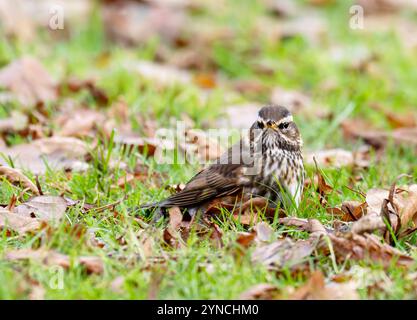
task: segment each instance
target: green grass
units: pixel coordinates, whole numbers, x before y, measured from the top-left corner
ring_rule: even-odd
[[[73,265],[64,273],[64,289],[53,289],[50,284],[54,270],[35,262],[9,262],[0,258],[0,299],[27,299],[30,289],[28,279],[36,280],[46,289],[46,299],[147,299],[152,293],[152,286],[157,286],[157,299],[233,299],[257,283],[271,283],[282,289],[291,286],[296,287],[306,282],[309,278],[286,270],[276,273],[250,261],[251,248],[240,260],[234,257],[236,233],[245,229],[238,223],[218,218],[223,232],[224,248],[218,249],[211,242],[192,233],[183,249],[170,249],[157,239],[162,235],[162,227],[152,226],[151,234],[156,238],[152,248],[153,255],[166,257],[164,264],[154,264],[146,255],[141,224],[127,210],[140,204],[162,199],[169,194],[164,186],[186,182],[199,169],[198,165],[162,165],[137,153],[127,154],[118,146],[102,140],[104,157],[94,149],[96,159],[86,173],[73,173],[69,179],[64,173],[48,172],[39,179],[45,194],[64,194],[82,202],[69,210],[64,221],[49,235],[45,230],[35,235],[20,236],[0,230],[0,256],[12,249],[45,247],[67,254],[73,258],[83,255],[100,256],[106,264],[102,275],[88,275],[82,267]],[[194,19],[232,28],[236,35],[231,41],[215,43],[209,50],[221,75],[230,79],[256,79],[267,85],[276,85],[308,93],[318,107],[331,111],[334,116],[331,120],[296,116],[307,149],[334,147],[354,148],[359,144],[344,141],[338,124],[347,118],[360,117],[384,129],[391,129],[384,116],[368,106],[376,101],[392,112],[405,112],[417,105],[415,53],[407,53],[393,33],[371,34],[350,30],[348,26],[348,2],[336,4],[320,10],[329,24],[328,40],[322,45],[314,45],[299,37],[279,42],[271,42],[261,36],[253,37],[252,32],[258,14],[265,14],[265,8],[256,1],[233,1],[221,12],[204,12],[194,15]],[[41,34],[38,42],[20,43],[8,40],[0,42],[0,66],[24,55],[31,54],[40,58],[57,80],[67,76],[87,77],[94,75],[98,80],[98,85],[108,93],[111,103],[121,98],[129,104],[133,126],[139,133],[142,125],[134,119],[134,114],[154,114],[160,126],[166,126],[172,118],[179,118],[185,112],[201,127],[215,124],[225,105],[247,101],[248,97],[236,95],[231,99],[222,87],[215,88],[206,102],[200,99],[200,89],[195,85],[180,85],[162,90],[152,83],[123,68],[124,62],[138,58],[153,60],[158,46],[158,40],[133,48],[117,47],[106,40],[97,13],[88,25],[78,27],[69,40],[54,43],[52,49],[48,34]],[[327,276],[342,272],[357,264],[390,279],[390,286],[378,288],[370,292],[365,289],[360,290],[361,298],[417,299],[414,283],[405,279],[404,270],[394,266],[384,270],[381,266],[367,262],[338,264],[336,270],[329,256],[310,257],[310,270],[320,269]],[[405,173],[412,175],[411,182],[417,179],[416,153],[412,150],[390,145],[381,163],[373,161],[369,169],[356,172],[362,179],[354,184],[354,189],[365,192],[371,188],[388,188],[398,175]],[[330,50],[333,44],[345,48],[347,57],[352,47],[363,47],[378,56],[378,74],[347,71],[347,63],[332,61]],[[167,176],[160,187],[138,182],[124,190],[113,185],[127,173],[121,169],[110,170],[107,162],[111,159],[129,164],[133,168],[137,158],[141,158],[148,168],[149,179],[155,173]],[[327,181],[336,191],[329,196],[329,205],[336,206],[347,200],[362,200],[358,194],[346,188],[352,176],[351,168],[323,170]],[[304,192],[304,200],[295,214],[300,217],[316,218],[329,225],[333,219],[320,204],[312,187]],[[96,214],[81,212],[83,202],[101,206],[121,200],[125,195],[127,199],[117,206],[117,216],[110,209]],[[20,193],[22,189],[2,180],[0,184],[0,203],[7,203],[12,195]],[[79,237],[74,230],[79,225],[95,234],[106,246],[101,248],[88,245],[89,232]],[[277,71],[272,75],[256,74],[256,62],[265,60]],[[69,95],[72,99],[96,109],[95,101],[85,93]],[[304,238],[305,234],[274,224],[276,236],[290,231],[296,238]],[[110,285],[119,275],[125,279],[121,292],[114,292]],[[9,104],[0,104],[0,114],[5,117],[17,106]],[[327,79],[336,84],[327,92],[320,87]],[[7,138],[10,144],[22,143],[22,138],[12,135]],[[108,56],[103,67],[96,62],[104,54]],[[417,236],[409,236],[406,241],[415,246]],[[312,178],[315,169],[308,166],[307,173]],[[260,96],[259,102],[268,102],[268,97]],[[47,106],[53,113],[55,106]],[[409,250],[402,240],[401,246]]]

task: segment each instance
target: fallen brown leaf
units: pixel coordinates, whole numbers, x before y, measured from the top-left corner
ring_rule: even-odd
[[[125,278],[122,276],[118,276],[112,281],[110,285],[110,289],[114,292],[119,294],[123,293],[123,286],[125,282]]]
[[[324,6],[333,4],[337,1],[333,0],[308,0],[308,3],[312,5],[319,6]]]
[[[233,89],[241,93],[241,94],[250,95],[256,95],[265,94],[269,91],[269,87],[265,85],[265,84],[258,80],[252,79],[240,79],[242,80],[237,80],[233,82]]]
[[[356,3],[361,6],[366,14],[383,14],[387,13],[391,14],[397,12],[401,10],[412,10],[417,11],[417,2],[413,0],[357,0]]]
[[[156,139],[158,138],[149,138],[141,137],[137,135],[133,134],[118,134],[114,136],[114,141],[119,144],[121,144],[132,150],[136,147],[141,154],[146,152],[148,156],[154,156],[158,148],[171,150],[173,148],[173,144],[171,141]]]
[[[403,226],[407,226],[407,225],[411,220],[414,224],[414,226],[417,226],[417,185],[413,185],[409,187],[408,194],[408,198],[404,199],[405,203],[403,208],[402,209],[400,214],[402,227]]]
[[[298,113],[304,109],[309,108],[312,104],[311,99],[304,94],[297,91],[290,90],[279,87],[273,89],[270,100],[274,104],[281,105],[286,107],[293,113]]]
[[[213,58],[210,54],[204,47],[195,44],[192,48],[179,49],[171,50],[159,50],[159,58],[162,62],[180,69],[185,69],[199,71],[216,71],[215,63]]]
[[[295,16],[299,9],[297,5],[294,1],[288,0],[283,0],[279,1],[273,0],[267,0],[266,3],[267,9],[274,14],[280,17],[288,17]]]
[[[354,282],[340,283],[336,283],[332,282],[327,284],[326,285],[324,276],[321,271],[315,271],[311,276],[307,283],[303,286],[299,288],[293,293],[290,295],[289,299],[302,300],[358,300],[359,296],[357,292],[357,287]]]
[[[25,129],[28,125],[28,119],[27,115],[17,111],[12,111],[10,118],[0,119],[0,132],[5,133],[11,132],[14,133]]]
[[[408,255],[396,249],[388,244],[382,242],[382,239],[376,236],[365,233],[361,235],[350,232],[346,232],[342,234],[335,234],[329,231],[316,219],[306,220],[297,218],[280,218],[279,222],[286,225],[296,227],[311,233],[312,240],[319,238],[319,240],[323,234],[329,238],[336,257],[339,261],[352,260],[368,260],[380,263],[387,267],[393,263],[404,266],[408,266],[414,264],[414,259]],[[328,252],[328,243],[323,240],[317,243],[317,247]],[[314,220],[314,224],[310,221]]]
[[[32,191],[35,195],[39,195],[40,193],[38,187],[27,177],[23,174],[20,170],[9,167],[3,166],[0,165],[0,175],[1,175],[5,176],[7,180],[8,180],[12,183],[22,184],[23,187],[28,189]]]
[[[43,174],[47,169],[47,165],[53,169],[58,170],[84,170],[89,166],[85,163],[84,158],[88,152],[87,145],[82,141],[75,138],[55,136],[55,137],[40,139],[29,143],[17,145],[9,148],[0,148],[0,152],[12,158],[16,168],[30,171],[34,174]],[[0,158],[0,164],[7,165],[4,159]]]
[[[260,242],[267,242],[271,241],[274,233],[274,231],[271,226],[267,223],[262,221],[255,225],[254,228],[253,228],[256,233],[256,240]]]
[[[55,251],[42,249],[35,250],[29,249],[17,249],[19,250],[10,251],[5,254],[5,259],[11,261],[28,260],[32,260],[41,262],[47,265],[55,265],[60,266],[66,269],[70,268],[70,257]],[[102,273],[104,269],[103,261],[99,257],[87,256],[81,256],[77,258],[76,257],[75,262],[85,267],[88,273]]]
[[[414,113],[411,112],[407,114],[403,113],[398,113],[388,110],[377,103],[375,103],[371,105],[372,108],[380,113],[384,114],[385,117],[389,123],[394,129],[401,128],[410,128],[417,127],[417,119]]]
[[[160,268],[156,269],[154,267],[151,271],[149,287],[148,288],[148,295],[147,299],[150,300],[155,300],[158,298],[158,294],[160,290],[160,287],[166,273],[166,272],[165,268]]]
[[[181,225],[181,223],[183,219],[183,215],[179,207],[172,207],[171,209],[170,207],[168,211],[169,215],[169,226],[172,230],[177,231]]]
[[[174,42],[179,36],[184,27],[185,19],[183,11],[167,6],[165,2],[162,3],[149,5],[132,1],[116,1],[114,2],[107,2],[102,8],[102,14],[104,23],[108,37],[113,40],[128,45],[134,45],[146,43],[147,41],[156,36],[168,42]]]
[[[208,232],[210,240],[213,245],[218,248],[222,248],[224,245],[222,237],[223,237],[223,232],[217,224],[213,221],[204,217],[203,219],[205,224],[208,228],[208,230],[207,231],[203,231],[202,234],[203,235]]]
[[[17,206],[14,211],[17,215],[28,217],[35,217],[42,221],[58,221],[62,219],[65,213],[68,206],[68,202],[65,198],[57,196],[47,196],[39,196],[32,198],[28,201]]]
[[[315,247],[310,241],[300,240],[295,242],[287,238],[283,239],[280,239],[270,244],[260,246],[253,251],[252,258],[252,263],[261,263],[273,269],[277,268],[280,269],[284,267],[293,267],[306,261],[308,257],[312,254]]]
[[[107,105],[109,101],[109,99],[107,95],[104,91],[103,89],[98,88],[93,80],[81,80],[73,78],[63,84],[62,87],[67,87],[70,91],[74,92],[78,92],[84,89],[87,90],[96,101],[99,105]]]
[[[174,67],[166,65],[160,64],[155,63],[147,61],[139,61],[134,63],[128,63],[126,66],[127,69],[132,70],[136,72],[141,76],[146,79],[153,81],[158,86],[170,86],[178,84],[188,84],[192,83],[192,78],[191,74],[186,71],[178,69]]]
[[[49,74],[37,60],[31,57],[25,57],[11,63],[2,69],[0,69],[0,86],[9,90],[20,103],[26,106],[34,106],[37,102],[54,101],[57,97],[56,84]]]
[[[312,165],[314,165],[314,158],[320,167],[334,167],[339,168],[348,166],[365,167],[369,166],[369,161],[367,158],[367,153],[364,149],[358,152],[354,152],[342,149],[327,149],[329,150],[324,150],[308,152],[305,158],[305,163]]]
[[[200,87],[206,89],[211,89],[215,88],[217,84],[215,75],[210,73],[199,73],[194,76],[193,81],[196,84]]]
[[[327,196],[332,193],[334,189],[329,185],[326,182],[324,177],[322,173],[319,169],[317,163],[315,159],[313,159],[315,163],[316,168],[317,186],[317,192],[319,197],[319,201],[322,206],[327,206],[328,201],[327,200]]]
[[[246,129],[250,128],[253,123],[253,119],[256,119],[260,108],[263,106],[257,103],[247,103],[249,104],[233,105],[225,107],[224,112],[225,113],[217,122],[218,127],[230,128],[239,129]]]
[[[404,145],[408,147],[417,147],[417,127],[409,128],[402,128],[396,129],[392,131],[374,130],[370,128],[369,124],[363,121],[357,120],[347,120],[342,123],[342,128],[344,135],[346,139],[356,139],[363,140],[364,142],[378,150],[384,148],[388,141],[392,140],[396,145]]]
[[[328,212],[333,214],[338,217],[341,221],[349,222],[358,220],[363,216],[367,214],[367,209],[368,205],[366,202],[350,201],[344,201],[342,204],[340,209],[338,208],[328,208]]]
[[[29,232],[33,232],[39,230],[42,225],[40,221],[36,219],[30,217],[22,216],[5,209],[0,209],[0,227],[1,229],[5,228],[9,228],[15,231],[21,235]]]
[[[244,300],[269,300],[273,299],[277,296],[278,290],[276,286],[270,284],[264,283],[260,284],[258,284],[248,289],[242,293],[239,297],[239,299]]]
[[[236,241],[242,248],[247,248],[255,242],[258,244],[264,244],[270,242],[272,238],[274,231],[267,223],[262,221],[258,223],[253,227],[251,232],[239,232]]]
[[[70,136],[75,137],[94,136],[95,134],[94,129],[100,127],[104,123],[105,119],[105,115],[95,110],[84,108],[86,109],[82,109],[70,110],[60,115],[55,119],[55,123],[58,128],[58,134],[61,136]]]
[[[42,285],[38,284],[37,285],[33,285],[31,286],[31,290],[28,296],[29,299],[32,300],[45,300],[45,295],[46,291],[44,287]]]
[[[352,233],[348,233],[341,235],[334,235],[330,234],[328,235],[331,241],[336,256],[339,261],[345,261],[346,259],[359,260],[370,260],[374,262],[378,262],[387,267],[395,262],[397,265],[408,266],[412,265],[414,263],[414,259],[402,252],[383,242],[377,236],[368,234],[360,235]]]
[[[381,189],[371,189],[367,192],[366,201],[368,207],[367,214],[353,224],[351,229],[353,233],[361,234],[367,232],[372,232],[377,230],[386,231],[387,228],[385,218],[389,222],[391,227],[397,234],[401,227],[402,230],[411,222],[417,223],[417,185],[413,185],[400,188],[396,188],[394,183],[390,190],[392,191]]]
[[[248,248],[254,241],[257,235],[257,233],[255,232],[239,232],[236,241],[237,243],[244,248]]]
[[[300,36],[304,38],[314,44],[321,43],[327,34],[328,28],[327,24],[323,17],[319,15],[314,12],[305,11],[305,13],[282,23],[279,30],[280,38],[283,39],[294,38],[292,37]]]
[[[6,36],[16,38],[23,42],[29,42],[34,40],[38,30],[47,31],[46,24],[51,18],[51,13],[49,9],[58,6],[65,12],[65,30],[51,30],[50,35],[55,38],[61,37],[67,35],[66,31],[71,30],[74,26],[87,23],[91,17],[93,6],[92,2],[81,0],[74,0],[70,1],[60,0],[38,0],[34,1],[18,0],[11,2],[7,0],[0,0],[0,21],[2,21],[2,29]],[[11,16],[10,12],[15,12]]]
[[[204,161],[217,159],[219,157],[223,154],[223,149],[221,145],[214,139],[210,137],[204,132],[200,130],[190,129],[185,131],[185,135],[186,143],[179,146],[186,152],[186,156],[192,155],[196,155],[199,159]]]

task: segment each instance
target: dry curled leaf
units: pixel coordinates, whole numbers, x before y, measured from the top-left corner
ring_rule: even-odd
[[[334,167],[338,168],[350,166],[365,167],[369,166],[369,162],[367,158],[367,153],[363,152],[354,152],[342,149],[331,149],[327,150],[314,151],[307,153],[305,160],[306,164],[314,165],[314,158],[320,167]]]
[[[65,213],[68,206],[68,202],[65,198],[57,196],[47,196],[39,196],[32,198],[28,201],[17,206],[13,211],[18,215],[28,217],[35,217],[40,220],[45,221],[58,221],[62,219]]]
[[[94,129],[99,127],[103,124],[105,120],[105,116],[101,113],[97,111],[90,109],[77,109],[75,110],[70,110],[69,112],[65,112],[55,119],[55,122],[58,128],[58,132],[60,136],[69,136],[76,137],[93,136],[95,133]]]
[[[270,244],[260,246],[253,251],[252,258],[252,263],[261,263],[273,269],[275,268],[294,267],[299,264],[305,262],[312,253],[315,247],[311,241],[299,240],[295,242],[288,238],[280,239]]]
[[[274,104],[285,106],[293,113],[298,113],[303,110],[311,106],[311,99],[304,94],[297,91],[290,90],[284,89],[280,87],[276,87],[272,92],[271,98],[271,102]]]
[[[315,162],[316,167],[317,187],[317,191],[319,198],[320,203],[322,206],[326,206],[328,201],[327,200],[327,196],[333,192],[333,188],[329,185],[327,184],[325,179],[323,175],[319,169],[318,170],[317,162]]]
[[[112,291],[119,294],[123,293],[123,286],[125,282],[125,278],[122,276],[118,276],[111,282],[110,287],[111,291]]]
[[[345,216],[345,220],[341,219],[344,221],[355,221],[359,219],[363,216],[367,214],[367,211],[368,205],[366,202],[350,201],[345,201],[342,203],[341,210],[346,214]],[[349,220],[346,215],[349,216],[351,220]]]
[[[414,113],[413,112],[405,113],[391,112],[393,111],[388,110],[377,103],[375,103],[370,106],[379,113],[382,113],[385,117],[388,122],[394,129],[401,128],[412,128],[417,126],[417,119]]]
[[[172,8],[164,2],[150,5],[133,1],[116,1],[108,2],[102,8],[102,12],[106,33],[111,40],[127,45],[133,45],[142,44],[157,36],[168,42],[173,42],[180,36],[180,32],[184,29],[185,17],[181,10]]]
[[[173,142],[168,140],[163,140],[155,138],[151,138],[141,137],[137,135],[133,134],[121,134],[123,133],[115,135],[114,140],[116,143],[121,144],[125,146],[131,151],[136,148],[141,154],[145,153],[149,156],[158,156],[158,150],[173,150]]]
[[[388,13],[391,14],[397,12],[401,10],[412,10],[417,11],[417,2],[413,0],[357,0],[356,3],[361,6],[366,14],[384,14]]]
[[[40,249],[35,250],[29,249],[19,249],[17,250],[6,252],[5,259],[11,261],[28,260],[32,260],[36,261],[41,262],[47,265],[53,265],[62,267],[65,269],[69,268],[71,264],[71,260],[69,256],[60,253],[52,250]],[[93,273],[100,274],[104,271],[104,266],[103,262],[100,257],[86,256],[81,256],[76,258],[74,262],[81,265],[85,267],[85,268],[88,273]]]
[[[177,231],[180,226],[183,219],[183,215],[179,207],[172,207],[168,209],[169,217],[169,226],[172,230]]]
[[[274,233],[274,231],[270,225],[265,222],[262,221],[255,225],[254,228],[253,228],[256,233],[256,240],[260,242],[268,242],[271,240]]]
[[[185,131],[185,144],[179,145],[185,152],[187,157],[191,155],[194,155],[198,157],[198,159],[207,161],[216,159],[223,154],[223,149],[221,145],[214,139],[201,130],[196,130],[190,129]]]
[[[248,289],[242,293],[240,294],[239,299],[244,300],[269,300],[273,299],[277,296],[278,290],[276,286],[270,284],[264,283],[260,284],[258,284]]]
[[[225,128],[233,128],[238,130],[242,129],[246,130],[251,127],[253,123],[253,119],[256,119],[260,108],[263,106],[257,103],[246,103],[248,104],[233,105],[225,107],[224,111],[224,115],[217,121],[217,126]]]
[[[355,300],[359,299],[356,283],[352,282],[342,283],[336,283],[334,282],[326,283],[324,276],[321,271],[315,271],[311,276],[307,283],[299,288],[293,293],[289,297],[290,299],[303,300]]]
[[[414,259],[402,252],[385,243],[382,242],[380,238],[374,235],[364,234],[365,235],[360,235],[352,233],[348,233],[341,235],[335,235],[329,234],[333,249],[338,260],[343,261],[347,259],[358,260],[369,260],[373,262],[378,262],[387,267],[394,263],[404,266],[409,266],[414,263]]]
[[[294,1],[288,0],[282,0],[278,1],[274,0],[267,0],[266,3],[267,9],[274,14],[280,17],[285,17],[294,16],[297,12],[299,8],[298,7]]]
[[[85,170],[88,166],[84,159],[88,152],[87,145],[82,141],[76,138],[55,136],[53,137],[36,140],[30,143],[16,145],[9,148],[0,148],[1,153],[12,158],[16,168],[30,171],[34,174],[42,174],[47,170],[48,166],[52,169],[59,170]],[[0,158],[0,164],[7,165],[3,158]]]
[[[251,232],[239,232],[236,241],[238,244],[244,248],[248,248],[252,244],[255,242],[259,244],[270,242],[272,239],[274,232],[270,225],[265,222],[261,221],[253,227]]]
[[[64,84],[67,88],[73,92],[78,92],[81,90],[86,89],[91,95],[99,105],[107,105],[109,101],[109,99],[106,93],[96,85],[94,80],[90,79],[91,80],[80,80],[73,78]]]
[[[155,63],[147,61],[139,61],[135,63],[131,63],[127,64],[126,68],[135,71],[142,77],[150,80],[154,82],[158,86],[170,86],[178,84],[188,84],[192,83],[192,78],[191,74],[183,70],[178,69],[174,67]]]
[[[52,101],[57,98],[56,84],[49,74],[37,60],[31,57],[24,57],[13,62],[2,69],[0,69],[0,87],[5,88],[12,93],[15,98],[23,105],[32,106],[39,102]]]
[[[417,185],[406,186],[401,188],[397,188],[394,183],[390,190],[378,189],[370,189],[367,193],[366,197],[367,209],[368,214],[364,216],[354,223],[351,229],[353,233],[361,234],[367,232],[372,232],[377,230],[386,231],[388,222],[396,235],[400,229],[407,227],[410,222],[417,223]]]
[[[0,119],[0,132],[15,132],[23,130],[28,127],[28,116],[20,112],[16,111],[12,111],[10,118]]]
[[[256,237],[256,232],[239,232],[237,236],[236,241],[238,244],[244,248],[248,248],[254,241]]]
[[[372,129],[370,129],[371,126],[363,121],[356,119],[354,120],[347,120],[342,123],[342,128],[345,138],[349,139],[362,140],[369,145],[377,149],[381,149],[385,147],[388,142],[392,140],[396,145],[403,145],[408,147],[413,146],[411,147],[417,148],[417,127],[407,128],[399,128],[392,131],[387,131]]]
[[[31,286],[31,290],[28,296],[29,299],[32,300],[45,300],[45,295],[46,291],[44,287],[43,286],[39,284],[36,284]]]
[[[223,232],[220,228],[215,222],[211,221],[206,221],[207,225],[208,223],[209,231],[209,237],[211,242],[214,246],[218,248],[222,248],[224,245],[222,237],[223,237]]]
[[[94,6],[90,1],[80,0],[73,0],[69,1],[63,0],[18,0],[12,1],[4,0],[0,0],[0,20],[2,23],[2,31],[7,36],[11,36],[23,42],[29,42],[34,41],[38,30],[48,31],[47,24],[50,22],[54,23],[55,20],[51,19],[51,9],[57,6],[65,13],[65,30],[52,30],[50,35],[54,38],[58,38],[67,35],[67,29],[72,30],[71,28],[82,23],[87,23],[91,17],[92,10]],[[9,14],[13,11],[13,15]]]
[[[40,229],[42,224],[39,220],[26,216],[22,216],[5,209],[0,209],[0,229],[8,228],[20,234],[21,235],[30,232],[34,232]]]
[[[402,226],[407,226],[408,222],[413,222],[415,227],[417,224],[417,185],[412,185],[407,188],[408,190],[404,191],[403,194],[403,201],[404,205],[401,210],[400,214],[401,222]]]
[[[327,230],[318,220],[314,219],[309,220],[294,218],[283,218],[278,221],[286,225],[297,227],[311,233],[311,240],[317,239],[318,236],[324,235],[328,237],[336,257],[340,261],[344,261],[348,259],[359,260],[369,260],[373,262],[377,262],[387,266],[393,263],[405,266],[411,265],[415,260],[406,254],[383,242],[379,237],[365,233],[362,235],[351,232],[347,232],[342,234],[335,234]],[[318,248],[328,250],[328,245],[327,241],[321,241],[317,243]]]
[[[347,222],[356,221],[360,219],[362,217],[367,214],[367,209],[368,205],[366,202],[352,201],[344,201],[342,204],[340,209],[338,208],[328,208],[328,212],[333,214],[338,217],[341,221]]]
[[[0,176],[5,176],[7,180],[8,180],[12,183],[17,183],[22,185],[23,187],[28,189],[32,191],[35,195],[39,195],[40,193],[38,187],[27,177],[23,174],[20,170],[5,166],[0,166]]]

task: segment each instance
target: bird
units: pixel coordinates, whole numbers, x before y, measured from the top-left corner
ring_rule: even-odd
[[[239,142],[230,147],[227,151],[191,178],[182,190],[161,201],[141,206],[142,209],[155,208],[164,209],[175,207],[187,209],[194,214],[197,209],[218,198],[240,194],[251,197],[262,197],[268,200],[272,206],[280,206],[291,203],[297,207],[299,206],[303,189],[305,175],[302,152],[303,143],[300,132],[294,121],[291,113],[286,107],[277,105],[266,105],[259,110],[258,115],[253,124]]]

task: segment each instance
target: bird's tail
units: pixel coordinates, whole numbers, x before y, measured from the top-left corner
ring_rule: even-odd
[[[136,208],[140,209],[149,209],[156,208],[160,206],[160,203],[158,202],[152,202],[154,203],[149,203],[141,205]]]
[[[167,215],[163,207],[162,205],[161,207],[161,202],[153,202],[155,203],[150,203],[141,205],[130,209],[128,211],[130,215],[134,215],[138,214],[139,211],[144,210],[145,212],[145,217],[146,215],[149,219],[150,217],[153,222],[156,222]]]
[[[131,214],[135,214],[142,210],[147,210],[160,207],[158,202],[153,202],[155,203],[149,203],[141,205],[134,207],[128,209],[128,213]]]

